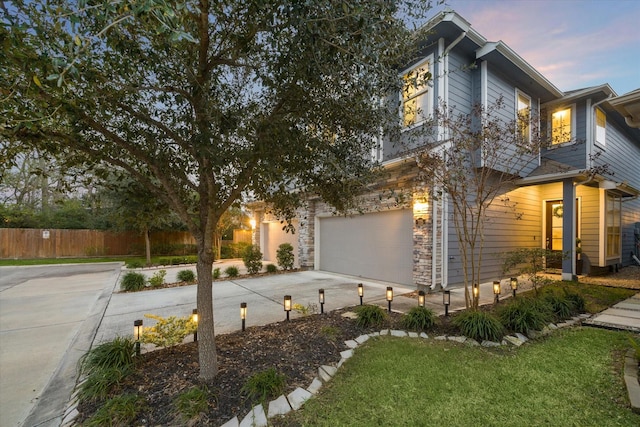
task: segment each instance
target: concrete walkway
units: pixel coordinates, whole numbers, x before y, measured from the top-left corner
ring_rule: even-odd
[[[632,297],[620,302],[596,315],[584,322],[586,324],[610,329],[625,330],[636,332],[640,332],[640,292]]]

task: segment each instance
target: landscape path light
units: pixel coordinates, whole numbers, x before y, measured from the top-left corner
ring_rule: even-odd
[[[363,285],[364,284],[360,283],[358,285],[358,295],[360,299],[360,305],[363,305],[363,298],[364,290]]]
[[[323,308],[325,301],[325,294],[324,289],[319,289],[319,295],[320,313],[323,314],[324,312],[324,308]]]
[[[391,312],[391,303],[393,299],[393,288],[391,287],[387,287],[386,290],[386,299],[388,303],[388,312]]]
[[[292,308],[292,299],[290,295],[285,295],[284,298],[284,310],[286,313],[286,320],[289,321],[290,319],[290,314],[289,314]]]
[[[474,301],[475,300],[477,301],[479,298],[479,284],[475,283],[474,285],[473,283],[473,289],[472,289]]]
[[[450,290],[444,290],[443,295],[443,303],[445,307],[445,316],[447,316],[449,315],[448,311],[450,303]]]
[[[136,356],[140,356],[141,351],[140,350],[140,337],[141,339],[143,321],[140,319],[134,321],[134,330],[135,350]]]
[[[245,331],[245,326],[247,310],[247,304],[246,302],[242,302],[240,305],[240,314],[242,325],[242,331]]]
[[[493,291],[495,298],[495,304],[498,304],[501,291],[501,286],[500,281],[494,281],[493,284]]]
[[[425,292],[421,290],[418,293],[418,304],[420,307],[424,307],[425,305]]]
[[[195,343],[198,339],[197,333],[198,323],[198,313],[197,308],[192,310],[192,320],[196,325],[196,329],[194,333],[194,341]]]
[[[511,278],[510,279],[510,284],[513,294],[514,299],[516,297],[516,293],[518,286],[518,281],[517,277],[513,277]]]

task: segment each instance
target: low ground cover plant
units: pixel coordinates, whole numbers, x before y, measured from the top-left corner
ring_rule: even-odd
[[[165,278],[167,273],[167,271],[163,269],[161,269],[153,274],[148,280],[149,285],[153,288],[157,288],[162,286],[165,282]]]
[[[518,333],[527,334],[531,331],[537,331],[541,330],[555,319],[551,307],[543,299],[519,297],[500,307],[497,312],[502,324],[508,329]]]
[[[458,314],[452,319],[452,323],[460,329],[462,335],[480,342],[483,341],[500,341],[503,335],[504,329],[500,319],[493,314],[489,312],[478,310],[467,310]]]
[[[141,273],[132,272],[128,272],[122,277],[120,285],[121,289],[128,292],[133,292],[143,290],[146,284],[146,277]]]
[[[237,267],[233,266],[228,266],[224,271],[225,274],[229,277],[234,278],[238,276],[239,275],[239,271]]]
[[[402,318],[402,324],[405,329],[416,331],[425,331],[432,327],[436,324],[438,318],[435,313],[431,309],[424,307],[417,306],[410,309]]]
[[[137,395],[133,394],[124,394],[126,395],[116,396],[106,401],[95,414],[84,423],[83,426],[90,427],[118,426],[130,425],[136,418],[138,414],[144,410],[145,406],[144,399]]]
[[[182,343],[185,337],[192,334],[197,331],[197,323],[193,320],[191,316],[181,317],[171,316],[167,318],[146,313],[144,317],[156,320],[156,325],[149,327],[144,327],[140,339],[141,343],[148,343],[153,344],[159,347],[170,347]]]
[[[376,305],[362,305],[355,308],[354,310],[357,316],[356,321],[357,325],[361,327],[378,326],[382,324],[386,320],[387,316],[384,310],[380,307]]]
[[[277,271],[277,266],[273,264],[268,264],[266,267],[267,274],[268,273],[276,273]]]
[[[286,377],[274,368],[270,368],[264,371],[259,372],[249,377],[242,389],[242,392],[248,396],[248,398],[255,402],[263,403],[269,400],[277,398],[281,394],[283,393],[286,381]]]
[[[194,387],[182,393],[174,400],[174,404],[179,413],[180,413],[186,421],[193,418],[201,413],[206,411],[209,405],[210,394],[206,385]]]

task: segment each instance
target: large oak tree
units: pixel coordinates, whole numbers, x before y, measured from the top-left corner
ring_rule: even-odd
[[[356,193],[367,184],[374,170],[369,153],[383,127],[397,124],[397,111],[382,107],[378,100],[388,91],[401,87],[394,66],[410,59],[413,36],[401,20],[426,11],[429,2],[418,0],[224,0],[174,1],[160,0],[64,1],[28,0],[0,2],[2,55],[0,67],[2,113],[0,158],[7,162],[17,143],[50,151],[70,162],[91,167],[93,176],[101,176],[101,169],[123,169],[176,212],[196,239],[198,250],[197,308],[200,317],[199,342],[200,379],[211,380],[218,371],[215,348],[211,275],[214,231],[221,215],[245,193],[271,203],[279,214],[290,217],[308,193],[318,194],[340,212],[352,206]]]

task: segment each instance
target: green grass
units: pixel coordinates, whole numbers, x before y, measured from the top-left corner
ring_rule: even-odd
[[[543,289],[548,292],[553,292],[562,295],[565,291],[571,293],[579,294],[585,299],[586,309],[587,313],[597,313],[621,301],[634,295],[638,291],[630,289],[601,286],[576,282],[565,281],[563,282],[556,282],[552,285],[546,286]]]
[[[615,362],[629,345],[625,333],[587,328],[572,328],[558,331],[548,338],[517,349],[490,350],[442,341],[401,339],[388,337],[372,340],[360,348],[343,366],[336,377],[300,410],[287,416],[285,425],[324,426],[354,426],[373,425],[396,426],[610,426],[640,426],[640,416],[629,409],[619,365],[614,372]]]

